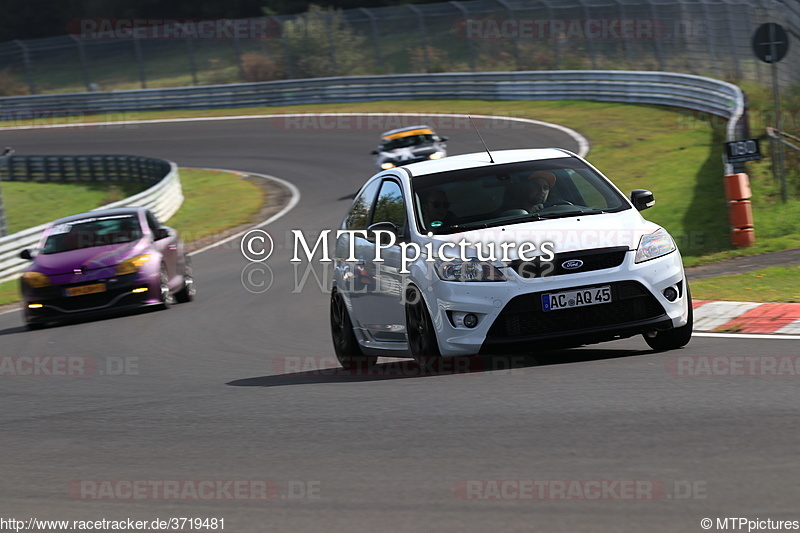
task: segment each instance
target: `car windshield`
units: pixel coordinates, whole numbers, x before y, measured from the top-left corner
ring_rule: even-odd
[[[419,134],[415,135],[411,135],[390,140],[382,143],[381,148],[384,151],[388,151],[400,148],[404,148],[416,146],[433,143],[434,141],[434,136],[430,134]]]
[[[80,249],[131,242],[142,238],[142,232],[137,216],[133,214],[89,217],[57,224],[53,227],[45,242],[42,253],[47,254],[57,253]]]
[[[620,211],[631,208],[622,195],[606,180],[575,156],[555,159],[496,165],[447,172],[414,178],[412,182],[415,216],[419,230],[423,233],[445,234],[483,228],[558,218]]]

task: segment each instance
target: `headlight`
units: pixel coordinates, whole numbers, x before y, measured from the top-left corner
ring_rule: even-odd
[[[395,164],[391,162],[385,162],[381,164],[381,168],[385,170],[390,169],[395,167]]]
[[[34,288],[40,288],[45,287],[50,285],[50,281],[48,276],[44,274],[39,272],[30,271],[26,272],[22,275],[22,281],[26,283],[29,287]]]
[[[444,157],[444,153],[440,151],[439,152],[435,152],[431,154],[430,153],[429,159],[434,160],[436,160],[440,159]]]
[[[500,281],[506,281],[506,278],[500,270],[490,263],[477,261],[478,260],[468,261],[455,260],[453,261],[444,261],[438,258],[435,263],[435,268],[438,275],[443,281],[460,282],[477,282]]]
[[[116,275],[120,276],[137,272],[147,262],[151,259],[151,254],[143,254],[127,260],[119,264],[116,270]]]
[[[644,235],[640,241],[635,258],[635,263],[639,263],[654,259],[668,254],[676,250],[677,248],[673,240],[667,231],[661,228],[656,231],[648,235]]]

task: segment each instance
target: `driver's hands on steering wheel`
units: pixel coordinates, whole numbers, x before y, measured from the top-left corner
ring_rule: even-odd
[[[543,203],[539,203],[541,204],[536,204],[528,208],[528,213],[533,213],[537,212],[541,210],[545,207]]]

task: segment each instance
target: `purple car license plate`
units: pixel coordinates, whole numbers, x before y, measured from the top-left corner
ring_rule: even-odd
[[[105,283],[96,283],[98,284],[83,285],[85,286],[70,287],[65,289],[65,295],[69,297],[74,296],[86,295],[91,294],[104,292],[106,289]]]

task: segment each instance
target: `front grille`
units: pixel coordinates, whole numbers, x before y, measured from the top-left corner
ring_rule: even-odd
[[[623,246],[590,250],[583,250],[556,254],[551,262],[542,262],[538,260],[530,261],[515,260],[509,264],[517,274],[524,278],[536,278],[560,275],[574,274],[617,267],[622,264],[629,247]],[[584,263],[578,268],[568,270],[562,266],[568,260],[579,260]]]
[[[69,297],[64,297],[52,304],[65,311],[77,311],[108,306],[112,301],[120,295],[131,291],[130,286],[125,288],[113,289],[100,293],[77,296]]]
[[[147,295],[147,293],[135,295],[130,292],[136,286],[128,280],[115,283],[107,283],[107,290],[103,292],[76,296],[64,296],[67,288],[83,286],[87,282],[62,285],[56,285],[33,290],[28,294],[28,301],[42,303],[47,307],[52,306],[66,312],[73,312],[108,306],[121,295],[125,295],[118,302],[123,304],[128,300],[127,295],[135,296],[140,298]],[[89,284],[101,282],[99,280],[90,282]]]
[[[664,309],[652,295],[639,282],[628,281],[611,283],[612,303],[594,305],[569,309],[542,311],[541,296],[544,292],[521,295],[512,299],[502,311],[488,332],[487,338],[545,337],[557,334],[582,331],[623,325],[657,318],[665,314]],[[566,288],[555,292],[574,289]]]

